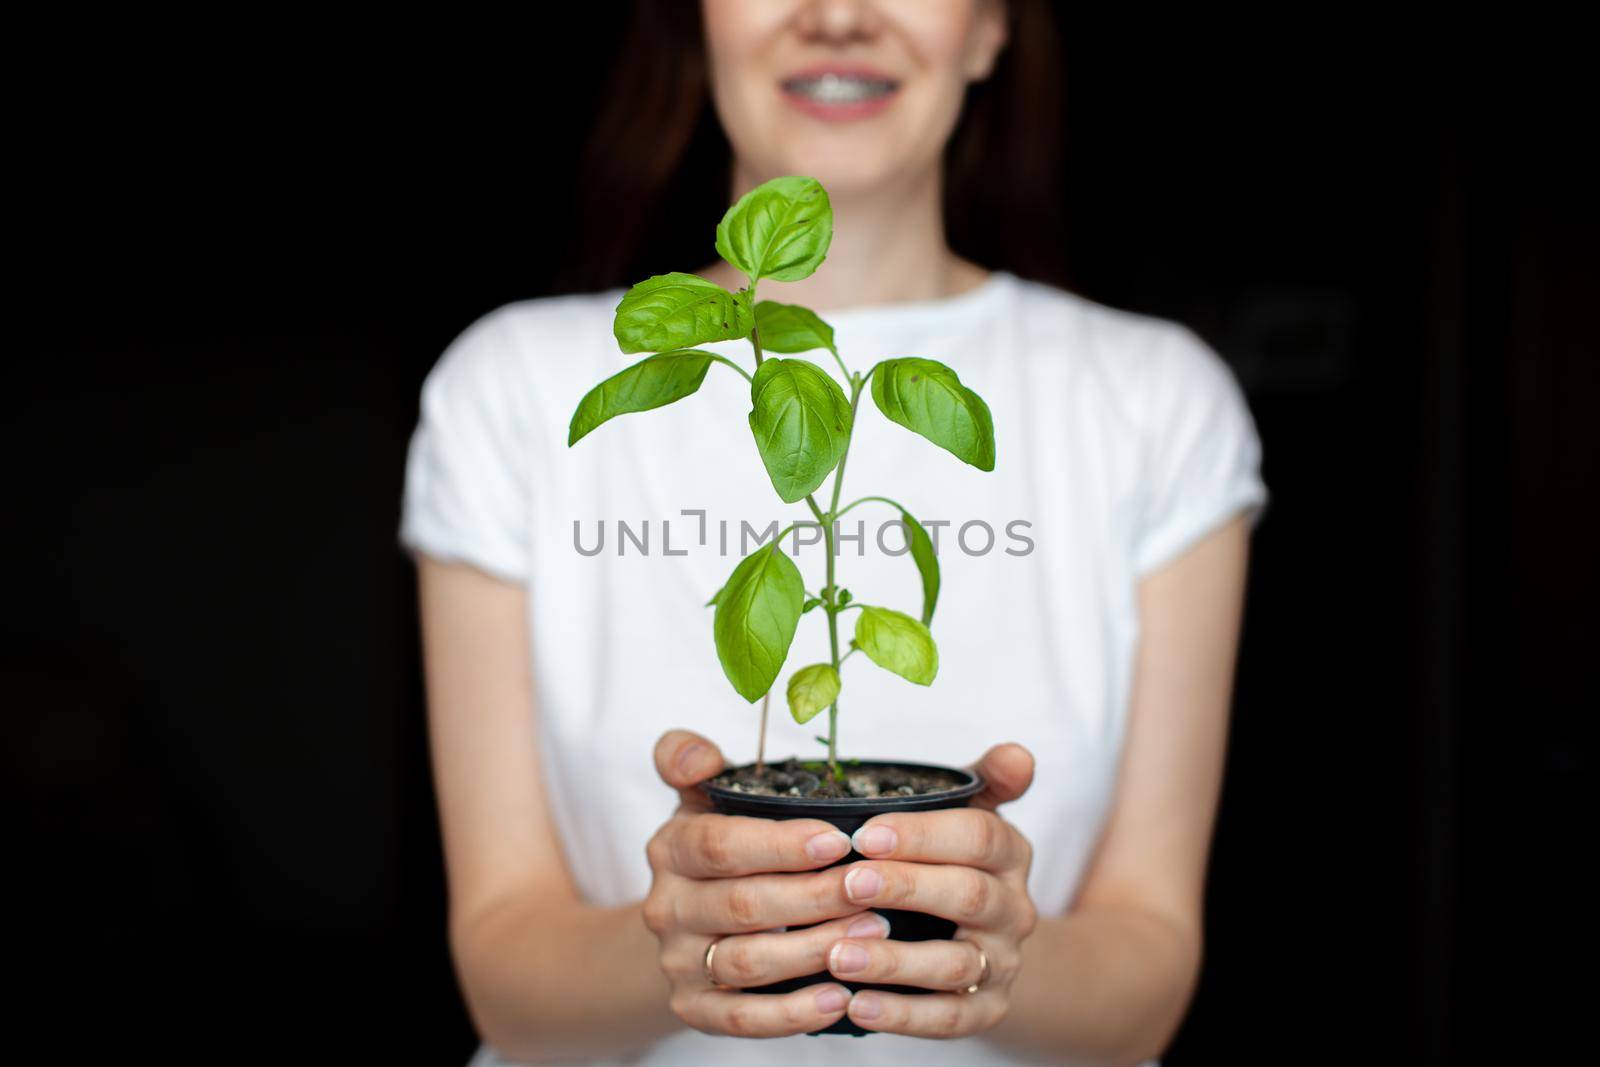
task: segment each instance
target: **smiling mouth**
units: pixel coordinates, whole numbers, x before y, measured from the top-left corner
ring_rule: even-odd
[[[820,75],[789,78],[781,83],[783,91],[820,104],[839,105],[866,103],[886,97],[899,89],[899,83],[893,80],[850,74],[826,73]]]

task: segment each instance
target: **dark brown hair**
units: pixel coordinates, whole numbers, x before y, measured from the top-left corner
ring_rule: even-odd
[[[719,218],[725,209],[731,175],[731,150],[712,106],[699,0],[637,0],[581,163],[582,238],[566,288],[591,291],[630,283],[647,274],[682,268],[687,250],[713,258],[705,220]],[[989,79],[970,86],[964,110],[945,153],[945,215],[949,242],[956,252],[985,266],[1060,285],[1068,284],[1061,253],[1057,176],[1062,113],[1061,49],[1050,0],[1006,0],[1010,36]]]

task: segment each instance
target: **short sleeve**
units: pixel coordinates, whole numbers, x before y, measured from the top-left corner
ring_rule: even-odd
[[[398,540],[405,549],[447,561],[467,563],[507,581],[526,582],[529,574],[529,523],[533,436],[526,425],[527,399],[517,384],[517,350],[508,317],[503,309],[480,316],[449,344],[426,378],[421,391],[420,418],[409,442]]]
[[[1169,561],[1240,512],[1246,513],[1253,529],[1265,514],[1269,496],[1261,475],[1261,442],[1251,411],[1232,369],[1189,328],[1175,325],[1145,368],[1144,448],[1139,491],[1140,507],[1133,555],[1135,572],[1142,575]]]

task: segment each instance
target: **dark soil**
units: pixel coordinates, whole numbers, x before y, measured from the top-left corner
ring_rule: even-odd
[[[793,757],[781,763],[767,765],[758,776],[753,766],[726,772],[712,780],[711,784],[737,792],[766,796],[864,798],[888,796],[913,796],[944,791],[964,784],[965,779],[952,773],[890,766],[857,766],[848,761],[840,761],[839,766],[845,780],[838,782],[831,778],[825,761],[801,761]]]

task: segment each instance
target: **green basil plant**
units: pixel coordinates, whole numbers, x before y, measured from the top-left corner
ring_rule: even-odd
[[[794,281],[810,276],[823,263],[832,237],[832,210],[825,188],[812,177],[787,176],[765,182],[738,200],[716,227],[716,249],[723,259],[747,276],[749,285],[733,293],[691,273],[658,274],[631,287],[617,307],[613,331],[623,353],[651,353],[586,393],[569,423],[569,447],[615,416],[658,408],[696,393],[713,363],[722,365],[750,381],[749,429],[772,486],[784,503],[804,502],[824,535],[826,579],[818,592],[809,594],[797,565],[778,547],[786,534],[809,521],[794,522],[742,560],[712,599],[714,644],[722,667],[734,689],[749,702],[767,697],[781,673],[801,617],[819,607],[828,626],[831,660],[802,667],[791,675],[785,692],[792,717],[803,724],[828,708],[828,769],[838,781],[837,726],[842,664],[859,650],[875,664],[919,685],[931,685],[938,671],[938,651],[929,629],[940,590],[940,570],[928,533],[906,507],[887,496],[869,496],[841,505],[842,481],[861,396],[870,382],[872,399],[881,414],[983,471],[994,469],[994,431],[988,406],[948,366],[923,358],[888,358],[863,373],[851,371],[837,350],[832,328],[808,308],[755,298],[761,280]],[[897,509],[924,593],[919,615],[855,601],[835,575],[838,518],[866,502]],[[695,345],[747,338],[753,351],[754,371]],[[817,364],[796,354],[826,351],[843,374],[843,385]],[[850,649],[841,656],[839,633],[841,618],[856,611]],[[815,496],[831,472],[833,479],[826,509]]]

